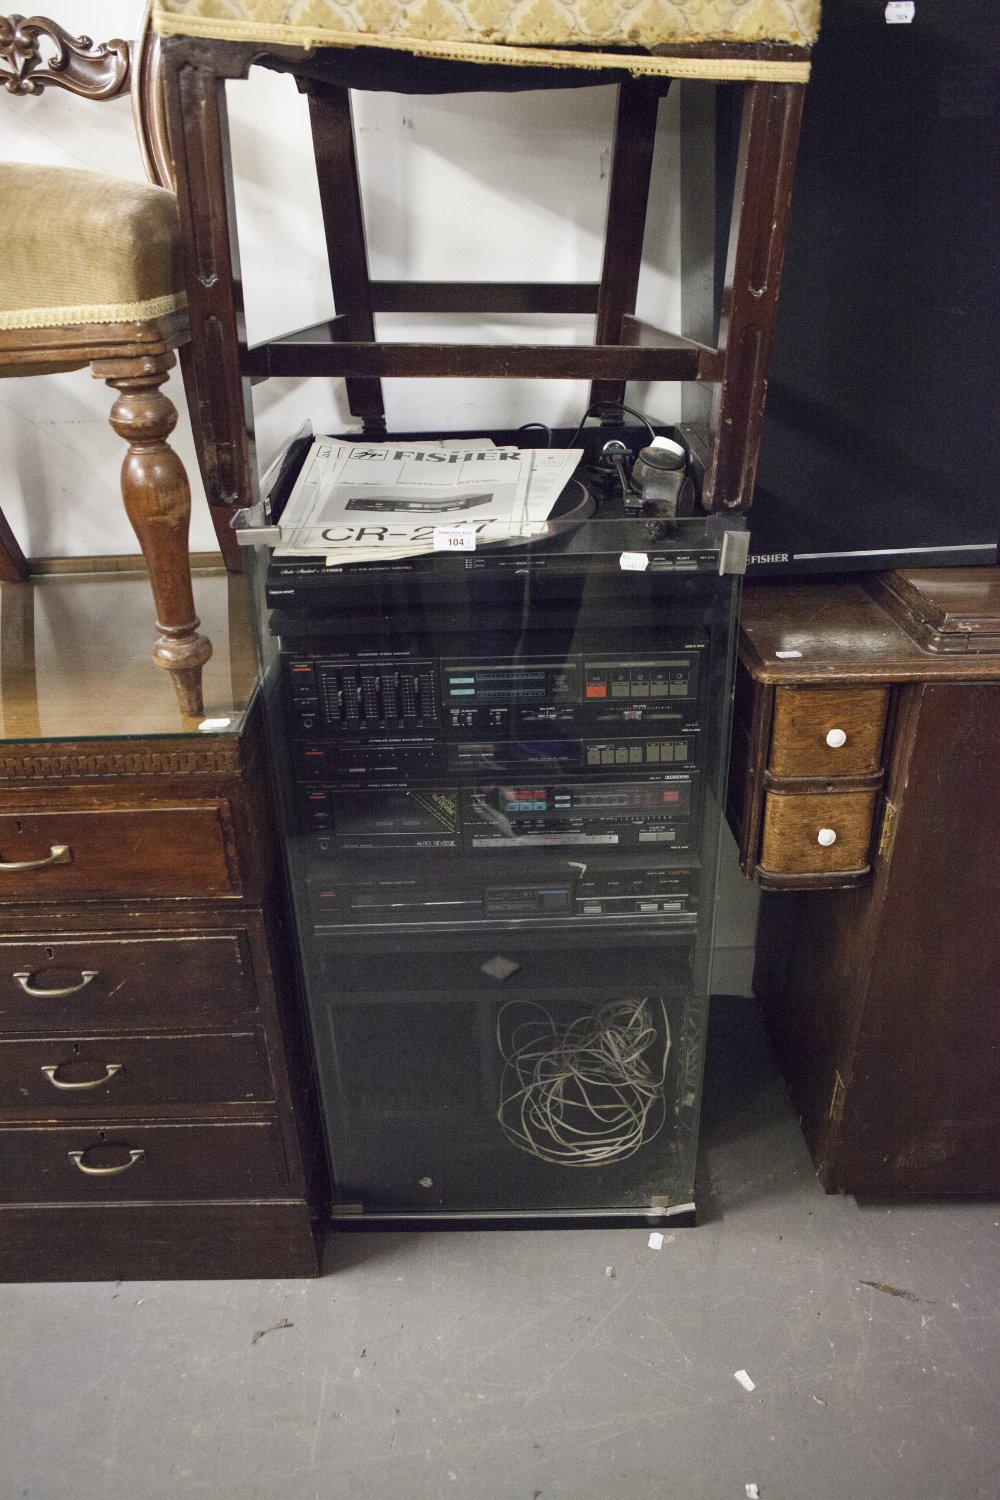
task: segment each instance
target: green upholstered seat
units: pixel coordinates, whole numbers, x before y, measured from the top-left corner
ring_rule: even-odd
[[[375,47],[396,49],[426,56],[501,64],[593,68],[621,66],[622,57],[604,49],[628,48],[630,72],[696,76],[806,79],[809,65],[800,58],[733,56],[726,62],[698,55],[698,49],[736,47],[737,54],[759,43],[775,43],[784,48],[806,49],[814,42],[819,26],[820,0],[153,0],[153,27],[161,34],[300,47]],[[643,56],[638,50],[679,49],[692,48],[686,57]]]
[[[164,316],[185,306],[177,208],[173,194],[161,188],[84,171],[44,166],[0,163],[0,329],[8,330],[140,321]]]

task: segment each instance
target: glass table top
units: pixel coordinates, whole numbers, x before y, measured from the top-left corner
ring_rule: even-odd
[[[5,742],[199,736],[239,734],[257,678],[245,580],[218,569],[194,573],[194,594],[202,630],[212,642],[214,653],[204,669],[204,714],[195,719],[180,714],[169,674],[153,665],[150,653],[156,633],[154,604],[147,577],[143,572],[53,574],[0,586],[0,739]]]

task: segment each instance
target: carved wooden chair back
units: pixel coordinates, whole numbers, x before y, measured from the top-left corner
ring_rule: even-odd
[[[174,190],[174,175],[168,147],[161,73],[161,41],[150,25],[150,7],[147,3],[132,46],[131,91],[133,123],[145,170],[150,182]]]

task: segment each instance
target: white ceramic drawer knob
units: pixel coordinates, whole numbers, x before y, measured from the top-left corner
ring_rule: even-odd
[[[824,848],[832,846],[836,841],[837,835],[834,829],[828,828],[822,828],[818,831],[817,838],[818,844]]]
[[[847,742],[847,734],[842,728],[832,728],[827,733],[825,739],[828,746],[832,748],[840,748]]]

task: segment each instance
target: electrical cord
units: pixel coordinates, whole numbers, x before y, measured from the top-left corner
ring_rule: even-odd
[[[644,414],[622,403],[602,401],[591,403],[584,413],[576,429],[566,446],[571,449],[582,432],[588,418],[599,409],[614,409],[630,415],[636,418],[646,426],[651,442],[655,439],[655,432],[649,421]]]
[[[539,421],[531,421],[521,425],[516,429],[516,433],[519,438],[521,433],[534,429],[542,430],[546,435],[546,448],[551,449],[553,445],[553,434],[551,428],[547,425]]]
[[[600,1167],[624,1161],[657,1136],[666,1120],[665,1077],[672,1040],[664,1000],[658,1001],[662,1018],[662,1056],[657,1067],[654,1060],[661,1039],[648,998],[613,1000],[596,1011],[560,1026],[544,1006],[529,1001],[509,1001],[498,1011],[495,1040],[504,1062],[497,1119],[510,1144],[549,1163],[570,1167]],[[503,1036],[505,1017],[514,1006],[531,1013],[510,1026],[507,1041]]]

